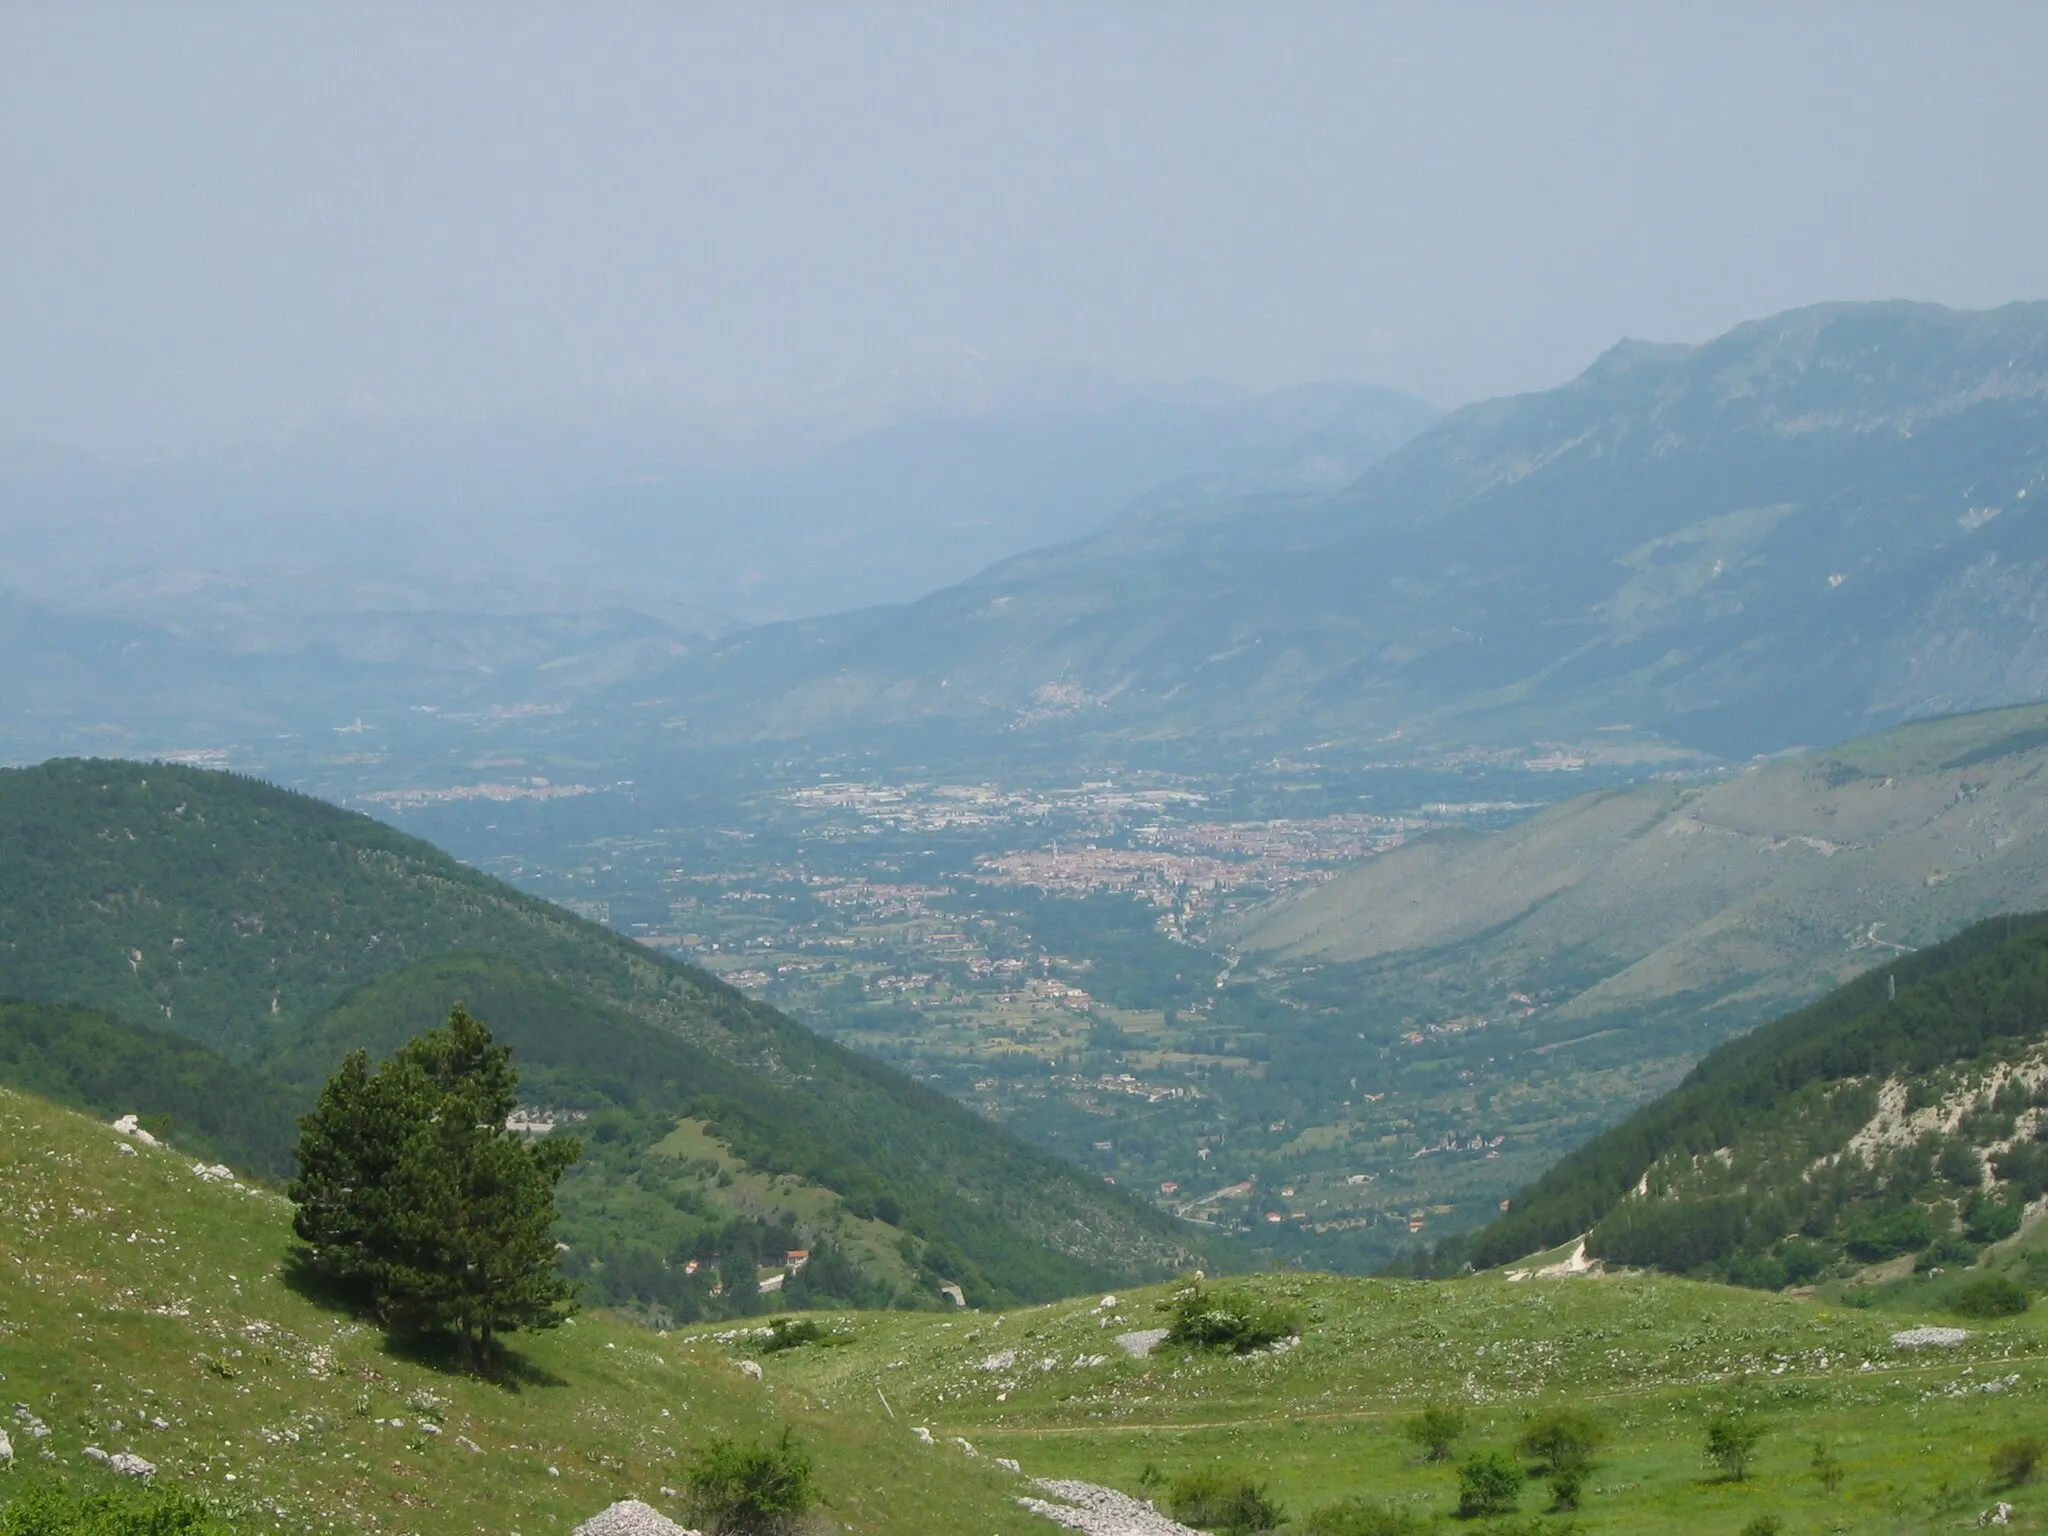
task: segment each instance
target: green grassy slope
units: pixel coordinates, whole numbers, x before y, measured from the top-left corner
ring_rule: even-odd
[[[1789,1532],[1904,1533],[1968,1526],[1999,1497],[2019,1504],[2018,1530],[2048,1530],[2048,1501],[2039,1490],[2000,1491],[1985,1470],[1989,1449],[2006,1438],[2038,1430],[2048,1409],[2048,1317],[1980,1324],[1958,1349],[1895,1348],[1891,1334],[1918,1323],[1954,1324],[1946,1314],[1884,1315],[1647,1275],[1512,1283],[1492,1276],[1443,1283],[1279,1274],[1246,1284],[1302,1315],[1301,1344],[1286,1353],[1239,1359],[1189,1356],[1164,1348],[1140,1363],[1111,1342],[1121,1332],[1160,1326],[1160,1289],[1023,1310],[950,1329],[927,1317],[863,1319],[846,1349],[792,1351],[769,1360],[767,1378],[849,1402],[884,1390],[899,1416],[1040,1476],[1076,1477],[1140,1493],[1148,1466],[1168,1479],[1205,1466],[1244,1470],[1263,1480],[1297,1519],[1321,1503],[1360,1493],[1442,1520],[1457,1503],[1453,1473],[1421,1461],[1398,1429],[1403,1419],[1433,1401],[1464,1404],[1471,1420],[1464,1449],[1511,1448],[1533,1411],[1563,1402],[1591,1410],[1614,1430],[1574,1524],[1549,1516],[1530,1529],[1734,1536],[1758,1514],[1781,1515]],[[1756,1467],[1744,1483],[1723,1482],[1701,1455],[1706,1420],[1734,1410],[1767,1425]],[[1830,1497],[1809,1472],[1815,1440],[1825,1438],[1845,1470],[1840,1492]],[[1521,1501],[1525,1519],[1545,1506],[1543,1485],[1531,1481]]]
[[[1415,842],[1259,916],[1234,937],[1275,966],[1309,963],[1472,968],[1529,981],[1569,955],[1579,980],[1551,1015],[1566,1024],[1632,1018],[1677,1002],[1740,1026],[1819,993],[1900,948],[1925,945],[1989,913],[2048,905],[2048,706],[2035,705],[1900,727],[1829,751],[1757,768],[1713,787],[1649,786],[1577,797],[1503,832]]]
[[[1118,1333],[1159,1326],[1164,1287],[995,1314],[824,1314],[819,1321],[843,1343],[758,1355],[755,1341],[707,1328],[660,1336],[589,1314],[558,1333],[518,1341],[522,1367],[503,1384],[450,1377],[384,1350],[373,1331],[323,1310],[278,1282],[288,1211],[273,1195],[199,1182],[184,1159],[146,1149],[124,1154],[107,1128],[25,1096],[0,1090],[0,1375],[51,1433],[41,1441],[10,1417],[18,1462],[0,1477],[0,1501],[39,1474],[94,1483],[83,1449],[131,1450],[158,1464],[160,1478],[228,1503],[246,1529],[560,1532],[613,1499],[633,1495],[670,1510],[679,1464],[716,1428],[753,1436],[789,1425],[819,1463],[833,1527],[859,1533],[1049,1532],[1011,1502],[1025,1488],[996,1464],[1013,1458],[1028,1476],[1081,1478],[1139,1493],[1148,1466],[1169,1477],[1216,1465],[1260,1476],[1294,1513],[1359,1492],[1435,1517],[1456,1501],[1451,1474],[1418,1460],[1398,1424],[1431,1401],[1466,1405],[1469,1448],[1510,1447],[1533,1410],[1562,1400],[1592,1410],[1614,1429],[1573,1528],[1583,1533],[1736,1533],[1757,1514],[1781,1514],[1792,1532],[1896,1533],[1968,1526],[1999,1497],[2018,1504],[2015,1531],[2048,1530],[2040,1492],[1995,1487],[1984,1466],[1994,1444],[2039,1427],[2048,1398],[2048,1316],[1978,1323],[1958,1348],[1909,1350],[1890,1341],[1904,1326],[1959,1321],[1942,1313],[1881,1314],[1648,1275],[1512,1282],[1494,1275],[1440,1284],[1275,1274],[1243,1283],[1301,1317],[1298,1346],[1237,1360],[1160,1351],[1139,1362],[1114,1344]],[[1754,1470],[1744,1483],[1719,1481],[1699,1453],[1708,1416],[1735,1409],[1768,1426]],[[1812,1441],[1826,1439],[1845,1474],[1831,1496],[1810,1473]],[[1521,1502],[1530,1515],[1543,1503],[1533,1482]]]
[[[272,1055],[301,1086],[313,1083],[347,1045],[395,1043],[471,989],[489,998],[541,1073],[580,1110],[712,1104],[730,1144],[756,1168],[803,1175],[874,1209],[888,1195],[942,1260],[1005,1296],[1043,1296],[1185,1262],[1190,1241],[1174,1224],[882,1065],[833,1044],[709,977],[471,870],[429,846],[364,817],[242,778],[167,766],[71,760],[0,772],[0,993],[101,1009],[183,1034],[248,1064]],[[420,967],[456,951],[485,959],[455,976]]]
[[[1822,1240],[1831,1259],[1844,1247],[1854,1256],[1858,1225],[1905,1209],[1927,1209],[1932,1225],[1900,1252],[1923,1248],[1975,1199],[2017,1207],[2048,1190],[2048,1160],[2034,1151],[2048,1094],[2048,915],[1990,919],[1939,945],[1897,959],[1806,1007],[1713,1051],[1672,1091],[1562,1160],[1515,1199],[1513,1210],[1473,1240],[1477,1263],[1495,1265],[1593,1229],[1590,1249],[1685,1268],[1783,1248],[1785,1239]]]
[[[54,1475],[85,1486],[112,1479],[82,1457],[85,1447],[132,1451],[157,1465],[159,1478],[225,1502],[245,1530],[560,1533],[624,1496],[682,1512],[660,1489],[679,1486],[681,1465],[714,1431],[754,1437],[789,1427],[818,1463],[830,1521],[842,1531],[920,1536],[945,1529],[1012,1534],[1040,1528],[1011,1503],[1012,1481],[987,1465],[933,1456],[867,1396],[846,1402],[775,1379],[752,1383],[722,1351],[699,1348],[590,1315],[555,1333],[516,1341],[518,1367],[499,1384],[452,1376],[385,1350],[376,1331],[317,1306],[281,1284],[279,1267],[289,1241],[289,1208],[273,1194],[195,1179],[188,1158],[149,1148],[124,1153],[108,1128],[26,1096],[0,1089],[0,1361],[16,1462],[0,1474],[0,1502],[30,1478]],[[49,1429],[37,1439],[25,1414]]]

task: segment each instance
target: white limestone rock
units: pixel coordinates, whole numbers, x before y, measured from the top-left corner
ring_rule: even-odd
[[[615,1503],[574,1529],[573,1536],[699,1536],[639,1500],[628,1499]]]
[[[97,1462],[122,1475],[146,1480],[154,1475],[156,1468],[154,1464],[130,1452],[119,1452],[110,1454],[97,1446],[87,1446],[83,1453],[88,1459]]]
[[[1115,1338],[1115,1343],[1134,1359],[1145,1360],[1160,1343],[1166,1339],[1169,1329],[1156,1328],[1119,1334]]]

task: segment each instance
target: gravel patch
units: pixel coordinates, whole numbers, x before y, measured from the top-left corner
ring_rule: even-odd
[[[1114,1490],[1083,1482],[1064,1480],[1034,1480],[1034,1485],[1061,1502],[1031,1497],[1020,1498],[1019,1503],[1033,1512],[1086,1536],[1201,1536],[1198,1532],[1165,1516],[1149,1504]]]
[[[626,1500],[615,1503],[575,1529],[572,1536],[700,1536],[697,1532],[687,1530],[648,1505],[638,1500]]]
[[[1970,1331],[1962,1328],[1933,1326],[1923,1326],[1895,1333],[1890,1342],[1894,1347],[1905,1349],[1932,1347],[1957,1347],[1969,1339]]]

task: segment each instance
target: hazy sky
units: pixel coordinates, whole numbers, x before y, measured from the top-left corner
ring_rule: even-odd
[[[1821,299],[1908,296],[1970,306],[2048,296],[2048,5],[1309,5],[1085,4],[508,6],[31,4],[0,9],[0,432],[169,445],[331,410],[462,411],[592,392],[728,402],[786,399],[931,348],[1091,363],[1134,379],[1211,379],[1252,386],[1331,377],[1393,383],[1446,403],[1559,381],[1619,336],[1700,339],[1744,318]]]

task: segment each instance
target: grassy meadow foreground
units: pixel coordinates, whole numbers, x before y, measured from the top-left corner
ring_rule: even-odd
[[[497,1382],[467,1378],[388,1352],[377,1331],[298,1294],[284,1282],[289,1210],[277,1195],[196,1173],[190,1155],[127,1145],[110,1128],[20,1094],[0,1093],[0,1394],[15,1453],[0,1498],[45,1474],[85,1487],[112,1479],[83,1453],[132,1451],[157,1465],[159,1480],[217,1499],[245,1529],[562,1532],[617,1498],[638,1497],[679,1514],[680,1466],[719,1429],[750,1439],[790,1427],[818,1464],[822,1529],[943,1535],[1053,1530],[1014,1502],[1027,1488],[999,1459],[1034,1477],[1079,1478],[1136,1493],[1203,1467],[1240,1470],[1262,1480],[1295,1521],[1335,1498],[1366,1493],[1435,1520],[1456,1506],[1453,1472],[1421,1460],[1400,1424],[1428,1403],[1462,1402],[1469,1422],[1458,1452],[1512,1447],[1533,1410],[1563,1401],[1595,1412],[1611,1430],[1576,1516],[1546,1515],[1543,1484],[1526,1484],[1519,1519],[1586,1532],[1739,1532],[1759,1515],[1781,1516],[1785,1532],[1911,1532],[1970,1527],[2001,1498],[2016,1505],[2012,1530],[2048,1530],[2035,1489],[1996,1484],[1986,1462],[1995,1445],[2048,1426],[2048,1331],[2039,1315],[1975,1323],[1959,1347],[1904,1349],[1890,1342],[1902,1328],[1965,1321],[1644,1276],[1423,1283],[1280,1273],[1240,1283],[1299,1319],[1299,1344],[1249,1356],[1191,1355],[1165,1345],[1136,1360],[1116,1338],[1164,1326],[1165,1287],[996,1314],[818,1314],[822,1341],[769,1352],[751,1331],[707,1326],[660,1336],[593,1313],[554,1334],[518,1338],[512,1367]],[[1710,1417],[1731,1411],[1767,1426],[1747,1479],[1723,1480],[1700,1451]],[[1842,1474],[1833,1494],[1813,1472],[1815,1441],[1826,1442]]]
[[[14,1444],[13,1469],[0,1472],[0,1503],[26,1481],[48,1473],[83,1487],[118,1482],[83,1456],[86,1447],[135,1453],[158,1467],[157,1479],[219,1501],[246,1530],[563,1532],[619,1498],[632,1497],[681,1513],[661,1489],[681,1487],[683,1463],[718,1430],[749,1441],[790,1428],[815,1461],[834,1527],[858,1533],[1018,1532],[1048,1528],[1013,1504],[1013,1479],[996,1468],[932,1453],[869,1403],[836,1413],[825,1396],[781,1380],[756,1382],[731,1357],[590,1313],[552,1334],[519,1336],[499,1381],[475,1380],[388,1352],[379,1331],[297,1294],[284,1280],[291,1210],[279,1195],[196,1174],[190,1154],[129,1145],[107,1127],[23,1095],[0,1089],[0,1423]]]
[[[1361,1493],[1431,1516],[1452,1514],[1458,1499],[1450,1465],[1425,1463],[1400,1428],[1429,1403],[1463,1403],[1469,1426],[1457,1452],[1513,1447],[1534,1411],[1563,1403],[1591,1409],[1612,1430],[1577,1516],[1544,1516],[1542,1528],[1622,1532],[1738,1532],[1759,1514],[1778,1514],[1787,1532],[1914,1531],[1969,1526],[1999,1498],[2016,1504],[2012,1529],[2047,1529],[2032,1489],[2000,1490],[1986,1469],[1993,1446],[2048,1425],[2048,1332],[2035,1317],[1977,1325],[1961,1347],[1900,1349],[1891,1335],[1919,1324],[1952,1325],[1964,1320],[1837,1306],[1653,1276],[1436,1282],[1379,1281],[1301,1274],[1245,1282],[1302,1317],[1301,1344],[1277,1354],[1196,1357],[1162,1348],[1140,1363],[1113,1344],[1117,1333],[1160,1327],[1160,1289],[1118,1298],[1113,1309],[1093,1299],[947,1323],[925,1318],[859,1318],[849,1348],[795,1350],[770,1358],[767,1378],[850,1403],[883,1390],[903,1421],[929,1425],[943,1445],[960,1436],[985,1455],[1015,1459],[1032,1475],[1082,1479],[1134,1491],[1206,1466],[1241,1469],[1263,1481],[1297,1521],[1320,1505]],[[1709,1419],[1729,1411],[1768,1426],[1746,1479],[1726,1481],[1701,1453]],[[1839,1490],[1828,1495],[1811,1469],[1818,1440],[1841,1465]],[[1534,1478],[1520,1501],[1526,1519],[1550,1502]]]

